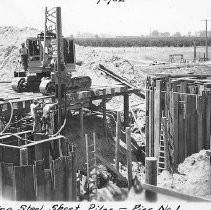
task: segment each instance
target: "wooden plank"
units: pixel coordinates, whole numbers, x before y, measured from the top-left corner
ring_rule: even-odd
[[[96,157],[99,161],[100,160],[101,163],[114,173],[118,176],[118,178],[125,182],[126,181],[127,183],[127,179],[123,176],[122,176],[120,172],[119,172],[110,164],[100,155],[97,153],[96,152]]]
[[[145,134],[146,138],[145,136],[146,140],[145,145],[146,157],[149,157],[151,153],[150,152],[150,142],[152,141],[149,141],[149,116],[145,116]]]
[[[0,162],[5,162],[4,159],[4,153],[5,147],[4,146],[0,146]]]
[[[156,80],[156,87],[154,95],[154,152],[155,152],[154,156],[158,158],[159,154],[159,148],[160,138],[161,120],[161,82],[163,81],[159,80]]]
[[[119,76],[113,72],[109,70],[102,65],[100,63],[99,67],[101,71],[103,71],[114,79],[120,82],[126,86],[127,87],[131,88],[131,89],[135,88],[134,86],[129,83],[123,78]],[[139,91],[139,92],[136,93],[139,97],[144,98],[145,98],[144,94]]]
[[[43,158],[43,149],[42,144],[37,144],[39,145],[35,145],[35,160],[42,160]],[[42,136],[35,133],[34,136],[34,141],[40,141],[42,138]],[[36,132],[41,133],[41,127],[40,123],[36,123]]]
[[[209,153],[210,151],[209,158],[209,185],[210,189],[209,187],[210,191],[211,194],[211,141],[210,143],[210,149]]]
[[[27,148],[28,152],[28,165],[33,165],[34,164],[35,156],[35,147],[32,146]]]
[[[187,83],[188,82],[184,81],[182,83],[181,81],[180,88],[180,93],[187,93]],[[185,96],[184,94],[183,96]],[[183,97],[183,99],[184,99],[184,98]]]
[[[127,86],[116,86],[115,89],[115,93],[122,93],[127,92],[128,88]]]
[[[126,130],[126,151],[127,165],[128,181],[128,188],[129,190],[132,186],[133,179],[132,168],[132,161],[131,146],[131,132],[130,127],[127,127]]]
[[[38,160],[40,161],[35,161],[35,180],[36,186],[35,184],[36,188],[36,200],[39,201],[44,201],[45,199],[44,192],[45,194],[44,190],[45,186],[45,181],[44,176],[45,178],[44,169],[44,161],[42,160]]]
[[[183,162],[185,155],[185,148],[184,133],[184,103],[183,101],[179,101],[179,124],[178,128],[179,132],[179,143],[178,141],[179,149],[179,163]]]
[[[91,91],[91,95],[92,97],[99,96],[99,89],[92,89]]]
[[[36,195],[34,185],[34,171],[33,166],[21,166],[24,167],[24,183],[25,181],[24,185],[25,189],[24,188],[25,193],[24,198],[25,201],[34,201],[36,199]]]
[[[107,124],[106,109],[106,98],[103,98],[102,101],[103,116],[103,124],[104,130],[105,138],[108,142]]]
[[[196,95],[191,95],[191,109],[190,124],[190,138],[193,143],[193,153],[196,153],[197,151],[197,118],[196,103]]]
[[[13,164],[18,166],[20,162],[20,152],[19,150],[17,138],[13,136],[10,137],[6,139],[4,139],[4,143],[8,145],[5,145],[3,156],[4,154],[4,157],[3,158],[5,163],[13,163]]]
[[[82,102],[80,102],[76,104],[74,104],[68,105],[67,110],[76,110],[80,109],[83,104],[84,109],[85,108],[91,107],[90,106],[90,101],[86,102],[88,101],[85,101],[81,103]]]
[[[199,94],[202,95],[204,94],[205,89],[204,85],[199,85]]]
[[[149,92],[149,156],[153,156],[154,154],[154,150],[153,152],[154,148],[154,92],[155,91],[151,90]]]
[[[52,177],[52,173],[50,169],[44,169],[44,200],[46,201],[50,201],[52,200],[53,184]]]
[[[192,115],[191,111],[192,107],[190,106],[192,106],[191,101],[191,95],[186,95],[186,104],[185,102],[186,106],[185,105],[186,113],[186,122],[185,120],[186,125],[185,128],[186,126],[185,134],[186,138],[184,139],[186,140],[185,143],[185,158],[190,155],[193,154],[194,148],[194,140],[190,138],[193,136],[191,136],[191,132],[194,132],[191,129],[191,113]]]
[[[116,135],[115,150],[115,167],[118,172],[119,170],[119,155],[120,143],[121,127],[121,118],[120,113],[121,112],[117,111],[117,115],[116,128]]]
[[[9,200],[14,200],[14,195],[15,197],[14,192],[14,168],[12,163],[5,163],[3,169],[3,171],[4,175],[3,173],[4,186],[3,193],[3,197]]]
[[[198,142],[197,147],[197,152],[199,152],[202,148],[203,150],[203,125],[202,110],[202,96],[199,96],[198,94],[197,99],[197,138]]]
[[[65,171],[66,179],[65,177],[66,183],[65,181],[66,191],[66,201],[73,201],[72,197],[73,198],[72,190],[73,188],[72,170],[72,157],[70,156],[66,157],[65,158]]]
[[[3,189],[3,195],[4,199],[10,200],[14,200],[15,196],[14,191],[14,168],[12,163],[4,163],[3,166],[3,183],[4,181],[3,186],[4,186]]]
[[[129,95],[128,94],[124,94],[124,126],[125,128],[129,126]]]
[[[3,116],[7,118],[9,118],[6,120],[10,120],[9,119],[11,112],[11,108],[8,102],[7,104],[3,104],[2,109],[1,117],[2,116]]]
[[[105,96],[106,98],[110,97],[108,98],[118,96],[123,96],[125,94],[133,94],[131,93],[138,95],[137,92],[138,94],[138,90],[136,89],[129,89],[125,92],[116,92],[113,94],[107,95],[103,95],[103,91],[105,90],[102,90],[102,94],[99,94],[99,96],[95,96],[91,97],[91,100],[95,101],[93,100],[99,100],[104,98]]]
[[[54,185],[54,198],[52,198],[56,201],[65,201],[65,166],[64,157],[62,157],[55,160],[53,162],[53,167]]]
[[[28,153],[27,148],[22,148],[24,149],[20,149],[20,166],[28,165]]]
[[[184,162],[183,161],[187,155],[186,137],[187,129],[186,111],[187,101],[187,95],[183,93],[187,93],[187,83],[188,82],[184,81],[180,83],[180,88],[179,92],[184,94],[180,94],[180,101],[179,118],[179,137],[180,141],[179,143],[180,149],[179,147],[180,153],[181,151],[179,158],[180,156],[180,162]]]
[[[77,93],[77,100],[83,99],[91,97],[91,92],[89,91],[80,91],[78,92]]]
[[[146,81],[146,99],[145,106],[146,104],[145,117],[145,136],[146,140],[145,145],[146,157],[150,156],[149,155],[149,98],[148,81]]]
[[[211,74],[192,74],[194,75],[188,74],[169,74],[157,73],[152,76],[155,76],[157,77],[157,79],[168,77],[173,78],[187,77],[191,77],[201,79],[206,79],[207,77],[211,77]]]
[[[161,194],[172,196],[176,198],[180,198],[182,200],[197,202],[202,201],[209,201],[210,203],[210,200],[202,198],[203,197],[198,197],[186,194],[181,193],[174,191],[164,188],[158,187],[153,185],[147,184],[143,183],[145,184],[142,184],[143,189],[148,190]]]
[[[24,178],[25,180],[24,168],[22,167],[16,166],[14,167],[15,173],[15,200],[18,201],[24,201],[25,199],[25,192],[24,187],[25,189],[25,183]]]
[[[115,87],[111,87],[107,89],[106,87],[106,94],[109,95],[109,94],[113,95],[115,92]]]
[[[72,171],[71,169],[72,175],[72,201],[77,201],[77,159],[75,149],[74,151],[72,146],[71,156],[72,162]]]
[[[179,121],[178,119],[179,115],[178,110],[178,101],[179,103],[178,95],[177,93],[173,93],[172,97],[173,105],[173,119],[172,117],[173,123],[173,135],[174,151],[174,163],[177,164],[178,164],[179,159],[178,155],[179,151],[179,134],[178,125]]]
[[[188,156],[188,152],[187,139],[187,131],[188,133],[187,129],[188,125],[189,125],[187,117],[187,109],[188,105],[187,102],[188,104],[187,100],[188,96],[187,94],[183,94],[184,103],[183,122],[183,126],[184,132],[183,139],[184,143],[183,141],[184,149],[184,159]]]
[[[39,144],[34,146],[35,148],[35,160],[42,160],[43,158],[43,148],[42,144]],[[42,140],[41,139],[40,137],[39,140],[36,138],[36,141]]]
[[[202,124],[203,140],[203,149],[205,149],[206,135],[206,117],[207,119],[206,112],[206,96],[205,91],[202,91]],[[208,147],[207,149],[209,149]]]
[[[0,198],[3,198],[3,194],[4,184],[4,163],[0,162]]]
[[[206,103],[206,127],[205,142],[205,149],[210,149],[210,128],[211,130],[210,126],[211,118],[210,120],[211,112],[211,93],[209,92],[207,92]]]
[[[42,144],[43,154],[42,154],[44,162],[44,167],[45,169],[49,169],[50,167],[50,142],[46,142]]]
[[[41,144],[48,142],[59,140],[64,138],[65,137],[61,135],[57,135],[59,136],[50,137],[46,139],[38,140],[40,141],[35,141],[26,145],[22,145],[21,148],[27,148],[33,146]],[[20,147],[18,147],[19,148],[20,150]]]
[[[30,112],[30,108],[31,102],[30,100],[26,100],[25,103],[25,110],[26,114],[28,112]]]

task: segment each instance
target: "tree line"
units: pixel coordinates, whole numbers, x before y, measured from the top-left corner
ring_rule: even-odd
[[[156,38],[150,37],[134,37],[136,38],[130,37],[123,37],[119,38],[75,38],[75,43],[79,45],[87,47],[87,46],[100,47],[190,47],[194,45],[194,43],[198,46],[205,46],[205,38],[203,37],[160,37]],[[208,41],[208,45],[211,45],[211,39],[209,36]]]

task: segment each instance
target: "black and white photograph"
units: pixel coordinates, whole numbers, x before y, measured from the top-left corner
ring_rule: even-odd
[[[211,200],[211,0],[206,0],[0,0],[0,210],[162,210],[209,209]]]

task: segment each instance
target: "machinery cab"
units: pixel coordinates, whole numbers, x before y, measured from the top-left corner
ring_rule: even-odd
[[[69,72],[74,72],[76,69],[76,65],[75,50],[75,46],[74,39],[70,38],[63,38],[63,46],[64,62],[68,73]]]
[[[43,48],[41,43],[40,39],[39,39],[35,37],[29,37],[31,38],[27,38],[26,42],[26,46],[28,50],[28,72],[31,73],[41,73],[43,68],[42,67]]]
[[[53,67],[56,62],[56,51],[57,53],[56,45],[56,41],[55,37],[49,36],[47,36],[45,40],[45,44],[44,43],[44,39],[43,34],[40,34],[36,37],[30,37],[26,39],[26,46],[28,50],[28,73],[33,74],[45,73],[49,73],[53,71],[55,67]],[[62,43],[61,51],[62,61],[65,66],[66,71],[70,73],[75,71],[76,67],[75,51],[75,47],[74,40],[71,38],[62,38]],[[25,76],[26,72],[21,70],[22,71],[16,72],[15,73],[15,77],[20,76]],[[45,45],[45,49],[44,50],[44,45]]]
[[[62,38],[61,51],[61,62],[64,64],[65,68],[65,69],[68,73],[73,72],[74,72],[76,68],[75,63],[76,63],[75,54],[75,44],[73,39],[71,38]],[[56,40],[52,40],[51,42],[52,52],[53,50],[52,57],[52,63],[55,63],[57,58]]]
[[[44,71],[45,70],[53,70],[52,67],[53,65],[56,61],[56,51],[57,53],[56,44],[56,39],[53,37],[47,36],[45,40],[45,42],[43,37],[39,34],[37,38],[28,38],[26,41],[26,45],[28,49],[28,71],[31,73],[40,73]],[[62,59],[67,71],[67,72],[71,72],[75,71],[75,61],[76,63],[75,54],[75,47],[74,40],[70,38],[63,38],[62,40],[61,53]]]

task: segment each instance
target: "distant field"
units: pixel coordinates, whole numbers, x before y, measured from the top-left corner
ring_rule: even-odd
[[[109,56],[116,56],[121,57],[129,61],[134,65],[140,65],[149,64],[153,62],[154,61],[163,61],[167,62],[169,59],[169,55],[172,54],[182,54],[184,55],[184,59],[189,60],[193,60],[193,47],[122,47],[118,48],[110,47],[86,47],[100,54],[103,54]],[[205,52],[205,47],[197,47],[197,58],[202,57],[204,57],[203,56]],[[209,49],[209,54],[211,59],[211,49]]]
[[[104,47],[156,47],[188,47],[193,46],[195,41],[197,46],[204,46],[205,44],[205,38],[203,37],[133,37],[103,38],[99,38],[95,37],[97,38],[75,38],[75,42],[79,45],[83,46]],[[208,41],[208,45],[211,45],[211,39],[209,36]]]

